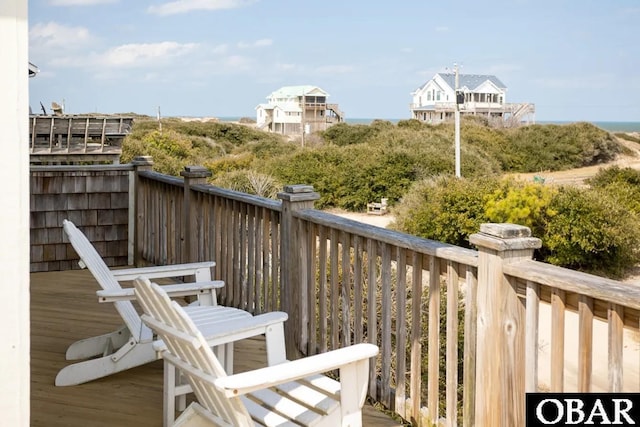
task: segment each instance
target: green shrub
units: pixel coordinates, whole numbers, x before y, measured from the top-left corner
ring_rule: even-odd
[[[536,172],[542,170],[562,170],[598,164],[613,160],[621,150],[616,140],[607,132],[589,123],[574,123],[566,125],[531,125],[505,130],[505,136],[510,140],[506,147],[508,151],[502,156],[504,162],[503,167],[505,171],[524,172]]]
[[[618,166],[612,166],[610,167],[599,169],[596,175],[586,180],[586,183],[594,187],[603,188],[613,183],[624,183],[636,186],[640,186],[640,171],[632,168],[621,168]]]
[[[398,128],[403,129],[403,128],[410,129],[417,131],[422,130],[424,126],[423,122],[420,121],[416,119],[410,119],[406,120],[402,120],[398,121],[397,126]]]
[[[621,168],[617,166],[605,168],[600,169],[596,175],[586,181],[586,183],[600,190],[616,200],[616,202],[630,212],[640,217],[640,171],[630,168]]]
[[[478,232],[482,223],[488,222],[485,212],[485,205],[488,199],[499,187],[500,183],[497,178],[459,179],[452,177],[441,176],[419,182],[413,187],[394,210],[396,220],[392,227],[407,233],[464,247],[471,247],[467,239],[470,234]]]
[[[224,188],[268,198],[275,198],[282,187],[280,183],[272,177],[267,175],[261,174],[251,170],[231,170],[231,171],[219,174],[210,182],[214,185]]]
[[[614,134],[616,137],[627,140],[633,142],[640,143],[640,138],[632,135],[628,133],[620,132]]]
[[[622,274],[624,270],[639,262],[638,244],[640,237],[637,226],[638,218],[619,205],[606,191],[581,189],[572,187],[563,187],[552,200],[550,207],[557,213],[549,220],[543,240],[543,248],[548,262],[570,268],[615,276]]]
[[[212,160],[204,163],[204,166],[208,168],[212,172],[214,176],[235,171],[249,169],[254,159],[253,155],[250,153],[243,153],[243,154],[231,156],[227,156]]]
[[[517,182],[510,180],[505,180],[499,189],[490,195],[485,205],[485,214],[489,221],[497,223],[512,223],[526,226],[530,228],[533,236],[541,237],[545,229],[547,220],[556,214],[550,207],[552,198],[556,192],[553,188],[542,184]]]
[[[441,177],[416,184],[394,210],[396,221],[392,226],[400,231],[469,248],[468,235],[478,232],[482,222],[510,222],[531,227],[534,236],[541,238],[543,247],[535,254],[539,260],[569,268],[616,277],[640,261],[640,232],[637,226],[638,214],[626,208],[609,186],[602,189],[580,189],[572,187],[549,188],[538,184],[492,179],[457,179],[449,177]],[[632,188],[625,184],[625,189]]]
[[[325,141],[332,144],[341,146],[364,143],[377,131],[372,126],[366,125],[352,125],[342,122],[329,127],[326,131],[320,132],[320,134]]]

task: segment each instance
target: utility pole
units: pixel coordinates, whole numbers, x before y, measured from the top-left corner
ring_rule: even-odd
[[[302,98],[302,105],[301,122],[300,126],[302,131],[301,136],[301,146],[304,147],[305,143],[305,122],[306,102],[306,98],[304,90],[303,89]]]
[[[454,62],[455,80],[455,111],[454,115],[455,127],[455,177],[461,177],[460,166],[460,109],[459,107],[460,103],[458,91],[459,89],[459,78],[458,65]]]

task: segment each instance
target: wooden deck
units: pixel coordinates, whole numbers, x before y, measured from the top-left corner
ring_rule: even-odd
[[[118,315],[110,304],[99,304],[95,295],[98,286],[87,271],[75,271],[31,273],[31,426],[66,427],[134,426],[141,427],[162,426],[162,362],[160,361],[126,371],[103,379],[72,387],[54,387],[54,378],[58,371],[68,363],[63,359],[67,346],[74,341],[107,332],[120,325]],[[263,342],[259,339],[249,339],[236,344],[236,354],[235,367],[237,372],[264,365],[266,360]],[[403,425],[366,405],[363,426],[388,427]]]

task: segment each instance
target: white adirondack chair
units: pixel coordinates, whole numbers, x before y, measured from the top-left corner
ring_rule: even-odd
[[[80,266],[88,268],[103,290],[97,291],[99,302],[112,302],[125,323],[122,328],[107,334],[78,341],[70,345],[66,353],[66,360],[88,359],[65,367],[57,374],[55,382],[57,386],[77,385],[157,360],[159,355],[153,345],[155,338],[151,329],[144,325],[138,312],[130,301],[135,299],[134,288],[122,288],[118,281],[129,281],[137,277],[159,278],[195,275],[196,282],[162,286],[171,297],[194,295],[198,297],[198,302],[184,308],[192,320],[208,334],[207,338],[212,342],[229,372],[233,370],[233,341],[256,335],[266,334],[272,362],[284,359],[284,349],[279,350],[283,341],[283,323],[287,318],[287,313],[277,312],[254,316],[244,310],[216,305],[215,289],[225,285],[222,281],[211,281],[210,269],[216,263],[206,262],[154,267],[110,270],[86,236],[70,221],[64,219],[63,228],[70,242],[81,259]],[[174,368],[165,369],[165,407],[172,408],[177,396],[184,402],[184,394],[190,392],[190,388],[182,386],[176,379]]]
[[[175,365],[188,380],[194,391],[198,401],[191,403],[172,425],[181,427],[220,426],[242,427],[247,426],[362,426],[362,409],[367,391],[369,359],[378,354],[378,347],[372,344],[360,344],[290,362],[289,361],[248,372],[228,376],[201,332],[182,307],[170,299],[163,288],[141,277],[134,280],[135,292],[145,313],[141,318],[162,340],[162,358]],[[318,374],[339,368],[340,382]]]

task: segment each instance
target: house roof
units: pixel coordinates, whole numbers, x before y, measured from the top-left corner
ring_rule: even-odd
[[[506,89],[506,87],[496,76],[492,75],[461,74],[459,74],[459,83],[458,88],[466,87],[470,90],[474,90],[486,81],[488,80],[496,86],[501,89]],[[453,90],[455,87],[455,73],[437,73]]]
[[[312,92],[319,92],[325,96],[330,96],[325,91],[320,88],[316,86],[310,85],[301,85],[297,86],[286,86],[279,89],[271,93],[267,98],[289,98],[302,96],[308,94]]]

